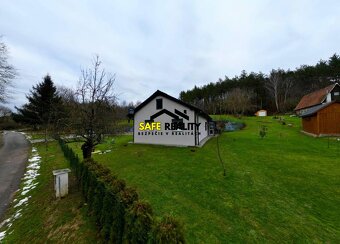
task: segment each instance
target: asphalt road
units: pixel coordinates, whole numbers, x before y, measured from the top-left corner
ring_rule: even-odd
[[[0,149],[0,224],[3,219],[5,212],[9,203],[10,203],[13,197],[15,192],[19,187],[22,178],[25,171],[26,163],[28,158],[28,154],[30,147],[30,143],[26,140],[25,136],[20,133],[16,132],[5,131],[3,137],[3,143]]]

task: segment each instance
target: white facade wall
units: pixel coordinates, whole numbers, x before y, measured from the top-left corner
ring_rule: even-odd
[[[262,117],[267,116],[267,112],[265,111],[259,111],[259,112],[258,116]]]
[[[200,133],[199,136],[199,143],[208,136],[209,128],[208,122],[207,119],[201,116],[198,116],[198,122],[202,124],[200,125],[199,130]]]
[[[153,120],[161,123],[161,130],[141,131],[139,129],[139,122],[145,122],[145,120],[150,120],[150,116],[151,116],[163,109],[165,109],[175,114],[175,109],[185,114],[186,109],[186,115],[189,116],[189,121],[184,118],[182,119],[186,126],[189,123],[194,123],[196,122],[201,123],[197,131],[200,132],[199,141],[202,141],[208,134],[205,124],[208,120],[200,116],[196,116],[198,121],[195,121],[195,111],[190,109],[189,108],[167,98],[162,96],[157,96],[147,104],[134,114],[134,143],[156,144],[167,145],[195,146],[195,129],[191,130],[165,130],[165,123],[172,123],[172,117],[166,114],[163,114]],[[161,98],[163,101],[163,105],[162,109],[156,109],[156,100]],[[180,119],[182,118],[180,115],[176,114]]]

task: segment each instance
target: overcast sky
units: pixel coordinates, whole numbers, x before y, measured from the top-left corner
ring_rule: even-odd
[[[161,0],[149,1],[145,0],[135,1],[90,1],[78,0],[52,1],[2,0],[0,4],[0,34],[10,50],[10,62],[18,69],[20,76],[15,80],[14,97],[8,106],[21,105],[26,102],[25,95],[32,86],[42,81],[42,77],[49,73],[56,84],[75,88],[82,67],[89,67],[94,54],[99,54],[107,71],[116,73],[116,92],[119,96],[120,101],[142,101],[158,89],[178,98],[180,91],[191,89],[195,85],[201,86],[225,76],[232,77],[239,74],[242,70],[268,73],[273,68],[294,69],[302,64],[314,64],[321,59],[326,59],[339,50],[340,44],[340,1],[289,1],[257,0],[241,1],[189,1]]]

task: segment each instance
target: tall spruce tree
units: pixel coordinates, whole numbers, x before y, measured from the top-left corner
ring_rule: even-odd
[[[61,114],[62,106],[61,97],[57,94],[57,90],[50,76],[51,75],[46,75],[41,83],[39,83],[30,90],[30,94],[26,96],[28,103],[21,108],[16,108],[18,112],[14,115],[14,119],[18,122],[22,122],[31,125],[35,128],[45,130],[45,140],[47,136],[47,131],[49,127],[55,123],[60,118]]]

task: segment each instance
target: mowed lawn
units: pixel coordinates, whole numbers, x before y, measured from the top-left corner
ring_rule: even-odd
[[[221,153],[227,169],[227,176],[223,176],[220,162],[217,155],[216,138],[211,139],[203,148],[188,148],[127,144],[132,140],[132,136],[123,136],[116,138],[113,144],[109,138],[107,143],[100,145],[98,149],[112,149],[108,154],[95,154],[93,158],[109,167],[131,185],[136,187],[142,198],[151,203],[157,216],[169,213],[182,221],[185,226],[186,238],[189,243],[261,242],[340,242],[340,143],[333,138],[328,149],[328,140],[309,137],[300,133],[300,119],[287,117],[285,126],[270,117],[264,119],[253,117],[243,119],[247,126],[244,130],[230,133],[223,133],[219,138]],[[268,125],[267,136],[262,140],[259,136],[259,125]]]
[[[64,168],[69,168],[69,163],[65,158],[57,142],[50,142],[47,151],[44,143],[36,143],[31,146],[36,148],[42,159],[40,164],[39,175],[36,180],[37,186],[24,196],[20,195],[24,191],[22,182],[20,189],[15,196],[18,202],[12,203],[4,219],[9,218],[19,212],[15,206],[21,200],[30,195],[27,206],[19,207],[21,216],[12,222],[13,225],[9,228],[0,228],[0,232],[6,230],[7,234],[4,240],[0,241],[0,243],[96,243],[101,243],[101,239],[99,239],[96,230],[95,221],[87,215],[87,207],[84,203],[73,172],[69,174],[69,195],[61,200],[55,198],[52,170]]]

